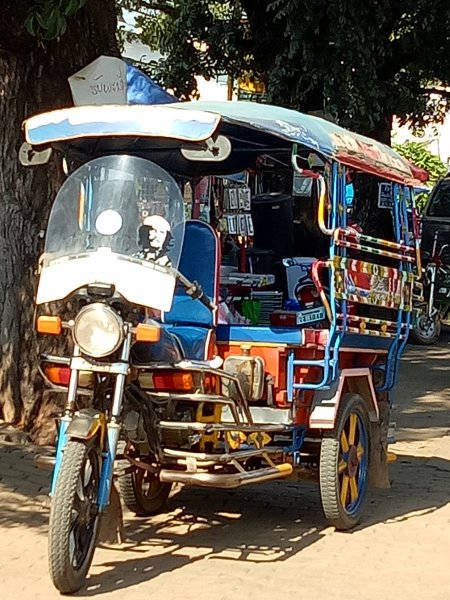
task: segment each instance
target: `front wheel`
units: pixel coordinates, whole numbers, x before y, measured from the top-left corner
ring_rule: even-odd
[[[411,336],[414,342],[421,345],[433,345],[438,341],[441,331],[441,322],[438,314],[437,314],[430,318],[425,312],[419,315],[414,326],[411,331]]]
[[[51,506],[49,529],[49,570],[54,585],[62,594],[77,592],[83,585],[93,557],[97,538],[99,523],[99,515],[97,505],[97,499],[100,471],[99,450],[95,439],[87,443],[71,440],[66,445]]]
[[[343,404],[339,412],[337,426],[333,431],[326,433],[321,443],[320,462],[320,490],[322,506],[325,517],[335,529],[344,530],[350,529],[359,523],[365,501],[368,483],[369,463],[369,419],[365,403],[359,395],[348,395],[343,400]]]

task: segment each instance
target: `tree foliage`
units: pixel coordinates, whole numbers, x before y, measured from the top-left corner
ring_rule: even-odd
[[[448,107],[449,95],[443,92],[430,98],[429,91],[443,85],[450,85],[450,50],[449,39],[450,5],[447,0],[368,0],[361,2],[346,0],[239,0],[233,1],[183,0],[119,0],[121,5],[138,12],[136,37],[163,53],[164,59],[157,65],[153,65],[153,75],[176,92],[182,99],[196,93],[194,74],[210,77],[225,73],[235,76],[248,71],[265,81],[269,101],[307,111],[319,111],[329,114],[341,124],[388,141],[392,115],[396,114],[403,122],[410,121],[415,125],[441,119]]]
[[[416,165],[426,170],[429,174],[429,185],[432,186],[437,180],[445,175],[447,171],[447,168],[440,158],[431,152],[427,146],[427,142],[406,142],[402,144],[394,145],[395,150],[407,159],[411,161]]]
[[[67,20],[74,16],[78,10],[84,6],[87,0],[36,0],[35,2],[31,2],[28,9],[28,13],[24,24],[27,30],[31,35],[39,37],[45,40],[54,39],[64,34],[67,28]]]
[[[426,170],[429,174],[429,180],[425,185],[430,188],[442,177],[447,173],[447,168],[440,158],[431,152],[427,146],[427,142],[406,142],[402,144],[394,145],[395,150],[407,159],[411,161],[416,165]],[[427,192],[416,194],[415,199],[415,204],[419,211],[423,210],[429,197]]]
[[[245,68],[251,68],[253,62],[252,47],[249,27],[240,2],[176,1],[144,2],[140,0],[119,0],[120,6],[137,12],[136,21],[136,31],[123,34],[126,40],[132,41],[137,39],[151,48],[162,53],[164,57],[159,61],[148,65],[154,78],[173,90],[179,98],[184,99],[196,96],[197,84],[194,75],[201,75],[208,79],[224,73],[237,77]]]

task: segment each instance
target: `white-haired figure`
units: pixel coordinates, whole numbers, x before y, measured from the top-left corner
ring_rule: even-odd
[[[152,215],[145,218],[139,232],[139,242],[142,249],[139,253],[137,257],[147,260],[149,260],[163,266],[171,266],[171,261],[167,254],[168,248],[172,237],[170,224],[164,217],[157,215]]]

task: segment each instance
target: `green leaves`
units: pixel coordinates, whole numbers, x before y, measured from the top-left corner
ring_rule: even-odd
[[[28,14],[24,23],[26,29],[30,34],[43,40],[49,40],[57,38],[61,36],[65,33],[67,26],[67,19],[72,18],[81,7],[85,4],[87,0],[35,0],[29,9]]]
[[[445,175],[447,171],[446,167],[439,157],[434,154],[429,150],[427,142],[407,142],[398,145],[394,145],[394,149],[400,154],[418,166],[426,170],[430,176],[430,184],[433,184],[436,180]]]
[[[196,89],[195,76],[201,75],[207,78],[230,74],[235,80],[242,74],[248,72],[265,82],[269,101],[304,111],[320,111],[332,116],[340,125],[389,141],[390,123],[394,114],[403,122],[421,125],[430,120],[440,121],[450,105],[450,95],[441,94],[438,100],[431,100],[428,91],[431,85],[450,86],[450,62],[449,41],[450,3],[446,0],[366,0],[360,3],[352,0],[193,0],[116,0],[120,8],[137,12],[135,32],[120,32],[126,38],[140,40],[165,57],[154,68],[153,76],[172,89],[182,98],[188,98]]]

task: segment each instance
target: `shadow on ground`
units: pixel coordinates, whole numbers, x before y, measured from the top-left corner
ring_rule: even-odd
[[[125,529],[127,541],[123,546],[100,552],[94,558],[94,570],[78,597],[88,597],[130,587],[197,561],[208,559],[225,560],[232,566],[236,560],[248,563],[275,563],[285,561],[330,533],[321,511],[318,489],[314,485],[285,482],[249,487],[234,491],[209,490],[182,488],[169,499],[168,513],[147,519],[128,518]],[[384,491],[373,491],[369,499],[364,522],[357,531],[382,522],[388,524],[416,518],[436,511],[450,502],[450,461],[439,457],[415,456],[412,448],[411,455],[400,454],[391,468],[392,488]],[[448,354],[442,345],[426,350],[411,345],[403,361],[399,391],[405,398],[396,398],[397,421],[405,440],[425,440],[429,437],[440,438],[448,433],[448,404],[446,399]],[[36,505],[36,491],[32,492],[33,472],[18,480],[16,473],[6,468],[11,451],[24,454],[23,460],[31,461],[25,448],[0,445],[0,528],[24,526],[32,527],[45,534],[49,510]],[[43,486],[48,486],[50,474],[35,471],[42,478]],[[349,536],[353,533],[338,533],[333,535]]]
[[[393,419],[397,424],[398,431],[397,440],[402,441],[421,441],[432,438],[439,438],[450,434],[450,334],[445,333],[439,344],[429,347],[409,345],[401,362],[398,384],[392,395],[394,402]]]
[[[123,559],[99,562],[94,559],[94,565],[103,569],[101,573],[90,576],[86,587],[76,595],[82,597],[108,593],[114,590],[129,587],[197,561],[214,558],[228,561],[231,565],[235,560],[250,563],[273,563],[286,560],[331,532],[321,513],[319,496],[316,486],[304,484],[277,483],[233,491],[204,490],[184,488],[170,499],[171,514],[150,519],[133,519],[127,522],[126,533],[128,539],[123,549]],[[392,468],[393,485],[390,490],[371,492],[364,521],[357,531],[381,522],[388,524],[415,518],[433,512],[450,501],[450,461],[434,457],[429,458],[400,455]],[[353,534],[348,532],[334,534],[345,536]]]

